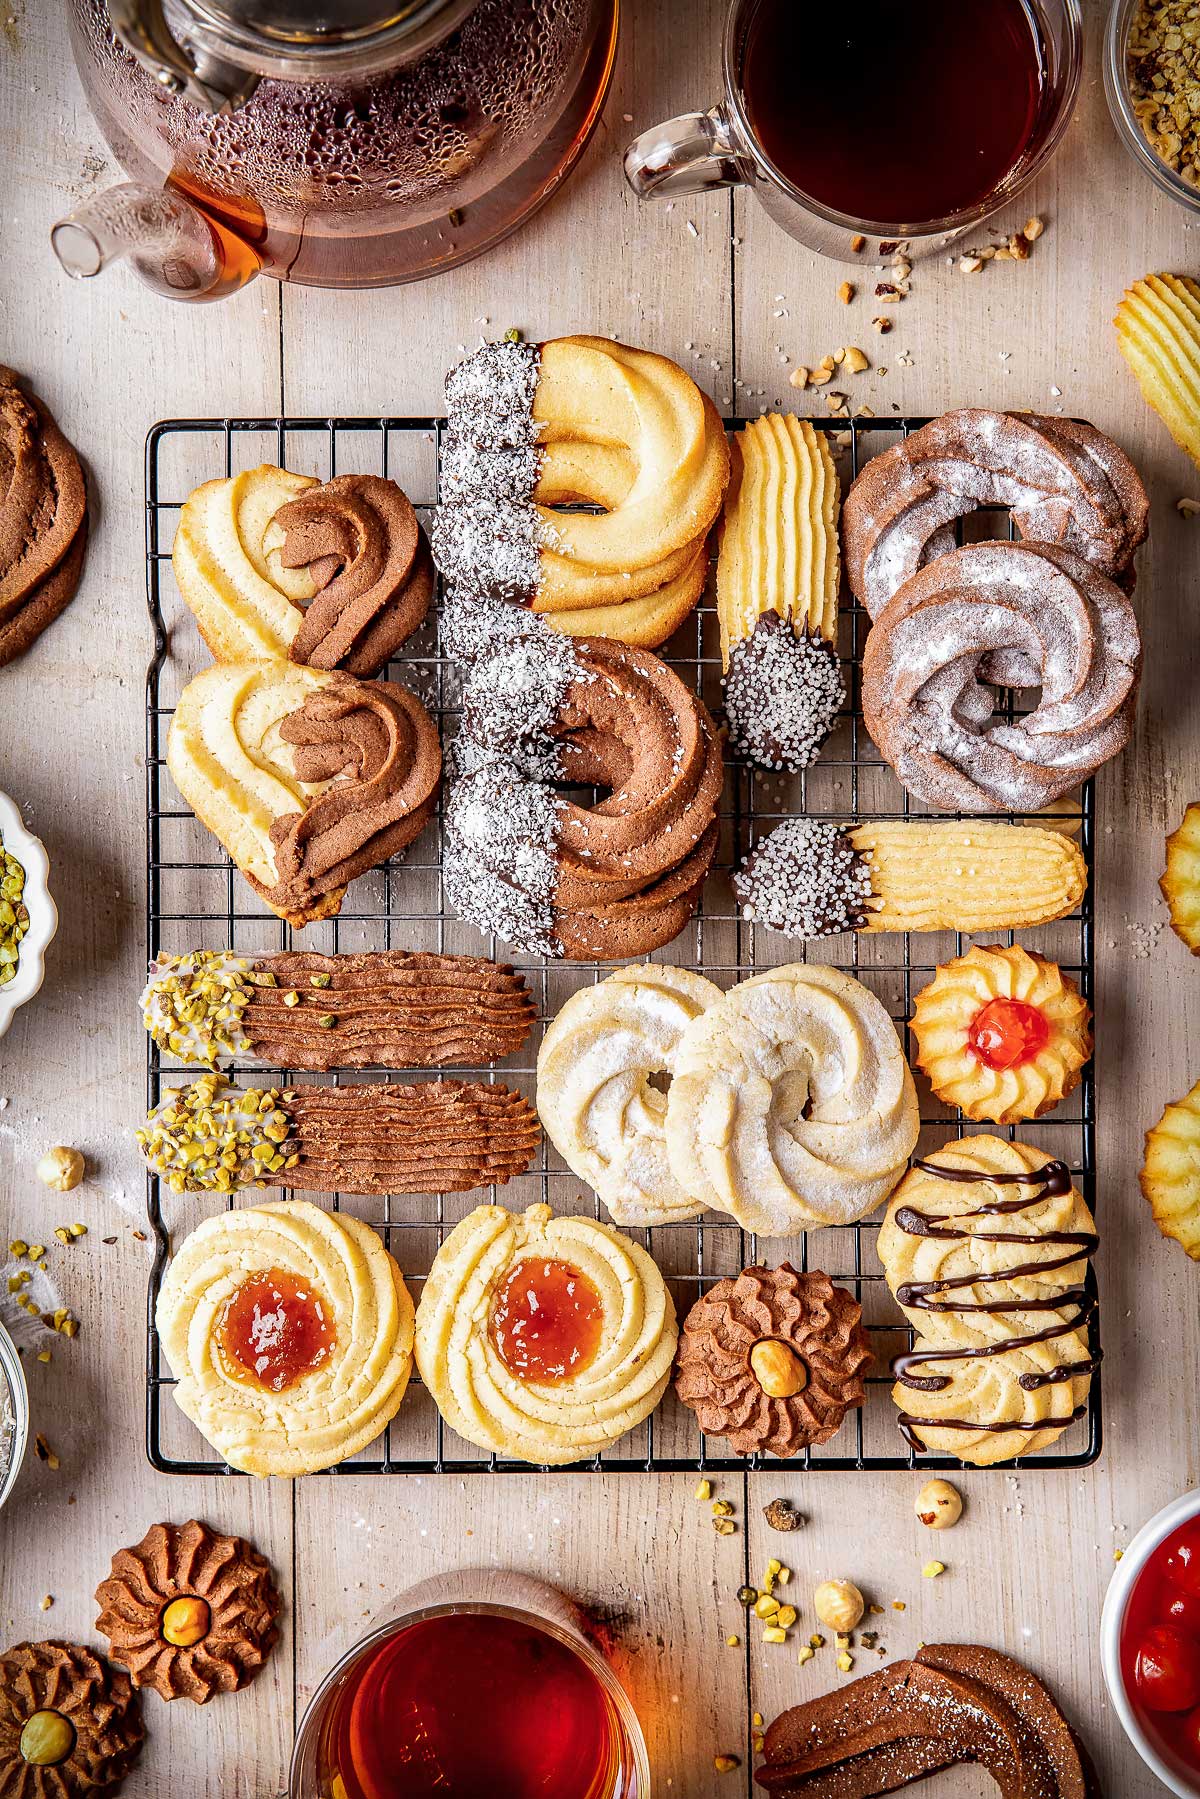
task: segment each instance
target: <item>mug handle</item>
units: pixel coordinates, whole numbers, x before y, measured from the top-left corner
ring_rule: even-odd
[[[743,183],[747,178],[741,151],[725,108],[719,104],[708,111],[687,113],[661,123],[640,134],[626,149],[623,166],[626,180],[639,199],[706,192]]]

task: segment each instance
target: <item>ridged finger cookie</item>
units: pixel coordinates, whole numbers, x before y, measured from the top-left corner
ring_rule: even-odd
[[[1158,884],[1168,905],[1172,928],[1194,954],[1200,954],[1200,803],[1192,802],[1187,808],[1180,825],[1166,840],[1166,868]]]
[[[1182,449],[1200,464],[1200,285],[1190,278],[1163,273],[1149,275],[1128,288],[1114,318],[1119,349],[1135,375],[1145,400],[1156,411]]]
[[[579,989],[565,1004],[547,1030],[538,1057],[537,1106],[545,1131],[570,1169],[593,1187],[617,1223],[648,1226],[697,1216],[705,1208],[679,1185],[669,1166],[665,1126],[668,1095],[653,1083],[656,1076],[675,1075],[680,1041],[689,1023],[723,996],[714,983],[686,969],[649,964],[620,969],[596,986]]]

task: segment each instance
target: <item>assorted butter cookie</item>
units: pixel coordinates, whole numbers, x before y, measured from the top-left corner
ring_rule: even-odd
[[[431,532],[435,560],[450,585],[526,606],[549,616],[553,628],[653,648],[664,642],[695,606],[707,574],[706,538],[720,511],[729,473],[729,447],[718,411],[685,371],[665,357],[599,337],[572,336],[539,343],[502,341],[483,345],[449,373],[446,384],[449,430],[442,457],[443,504],[435,512]],[[600,512],[554,510],[574,501],[591,502]]]
[[[1065,1164],[1022,1142],[979,1134],[943,1145],[915,1164],[893,1193],[878,1239],[878,1252],[890,1290],[917,1333],[914,1348],[893,1361],[895,1402],[904,1439],[919,1453],[945,1454],[982,1467],[1046,1448],[1085,1413],[1091,1377],[1099,1358],[1088,1342],[1094,1300],[1087,1287],[1088,1264],[1098,1245],[1094,1221]]]
[[[1190,277],[1159,272],[1134,282],[1124,295],[1114,319],[1119,349],[1135,377],[1145,400],[1160,417],[1179,446],[1196,462],[1200,464],[1200,418],[1197,413],[1196,390],[1200,375],[1200,285]]]
[[[17,1643],[0,1655],[0,1792],[15,1799],[105,1799],[116,1794],[139,1757],[145,1736],[140,1700],[128,1676],[87,1647],[56,1640]]]
[[[444,1080],[417,1083],[377,1082],[341,1086],[309,1085],[293,1088],[236,1088],[213,1072],[182,1088],[168,1090],[135,1136],[147,1167],[173,1191],[228,1192],[272,1186],[307,1191],[377,1195],[466,1191],[487,1184],[502,1184],[527,1169],[539,1141],[538,1117],[524,1097],[497,1083]]]
[[[434,587],[431,554],[410,502],[395,483],[379,476],[350,474],[323,483],[269,464],[197,487],[184,504],[171,555],[178,586],[214,659],[236,663],[271,657],[368,678],[376,674],[426,617]]]
[[[278,1067],[323,1072],[336,1068],[446,1066],[494,1061],[519,1050],[529,1034],[535,1010],[526,980],[509,965],[467,956],[395,951],[327,955],[293,950],[249,958],[227,951],[160,954],[152,965],[140,1001],[145,1027],[163,1054],[181,1062],[217,1065],[221,1058],[258,1060]]]
[[[856,979],[828,966],[793,964],[767,970],[736,986],[689,1024],[678,1047],[665,1120],[670,1167],[681,1188],[708,1207],[732,1214],[742,1228],[771,1236],[789,1236],[818,1225],[846,1225],[868,1214],[893,1190],[917,1142],[919,1119],[914,1084],[893,1023],[881,1001]]]
[[[836,649],[840,564],[838,530],[839,482],[826,437],[807,420],[770,413],[748,424],[734,439],[734,471],[726,501],[717,573],[717,597],[727,721],[734,753],[771,768],[797,771],[812,763],[846,701],[845,686]]]
[[[541,1464],[573,1463],[594,1457],[642,1422],[657,1405],[670,1381],[678,1334],[674,1305],[660,1271],[645,1249],[610,1226],[587,1217],[554,1216],[547,1205],[536,1205],[517,1215],[496,1206],[480,1206],[452,1230],[439,1250],[423,1289],[416,1322],[416,1364],[446,1423],[462,1437],[502,1459]]]
[[[1141,1187],[1161,1234],[1178,1241],[1192,1259],[1200,1260],[1200,1081],[1179,1101],[1167,1105],[1158,1123],[1146,1133],[1144,1160],[1140,1178]]]
[[[441,750],[436,726],[416,696],[398,684],[359,681],[348,675],[275,661],[218,664],[193,678],[178,699],[168,736],[167,765],[179,789],[201,822],[215,835],[254,888],[278,915],[297,928],[338,913],[349,881],[407,848],[433,815],[441,777]]]
[[[1189,803],[1178,829],[1166,839],[1166,868],[1158,883],[1168,906],[1172,929],[1194,954],[1200,954],[1200,803]]]
[[[204,1220],[176,1249],[157,1298],[156,1323],[163,1351],[177,1382],[172,1392],[179,1407],[229,1465],[251,1474],[289,1477],[320,1470],[349,1458],[380,1435],[401,1404],[412,1368],[414,1309],[400,1270],[374,1230],[345,1212],[328,1212],[306,1201],[284,1200],[219,1213]]]
[[[237,1692],[255,1678],[278,1639],[277,1619],[283,1603],[266,1559],[244,1539],[220,1533],[194,1518],[181,1526],[163,1522],[151,1526],[139,1544],[115,1552],[109,1573],[94,1595],[101,1609],[95,1628],[108,1639],[110,1659],[128,1669],[133,1686],[153,1688],[165,1701],[184,1697],[202,1705],[221,1692]]]
[[[818,938],[846,931],[883,932],[960,931],[967,934],[1032,926],[1062,918],[1077,908],[1088,886],[1086,862],[1078,845],[1060,830],[974,819],[964,821],[884,820],[842,827],[807,818],[788,819],[756,843],[732,881],[744,918],[796,939]]]
[[[910,1027],[917,1046],[916,1060],[939,1098],[958,1107],[967,1118],[1009,1124],[1040,1116],[1058,1104],[1079,1082],[1083,1065],[1091,1055],[1090,1009],[1073,981],[1053,961],[1018,946],[973,946],[963,955],[938,968],[932,981],[918,994]]]
[[[764,1451],[786,1458],[832,1438],[850,1410],[863,1404],[866,1394],[863,1376],[872,1358],[859,1303],[821,1271],[799,1273],[786,1262],[776,1269],[751,1267],[710,1287],[689,1311],[682,1326],[675,1382],[677,1397],[694,1412],[705,1434],[727,1439],[735,1453],[748,1455]]]
[[[0,364],[0,668],[26,651],[75,596],[81,576],[88,532],[86,481],[79,458],[40,400],[27,389],[13,370]]]
[[[646,964],[618,970],[597,985],[580,989],[566,1002],[545,1032],[537,1063],[537,1107],[545,1132],[572,1171],[592,1186],[618,1224],[651,1226],[696,1216],[705,1208],[680,1186],[669,1166],[666,1139],[667,1092],[654,1082],[676,1074],[678,1048],[688,1024],[722,998],[721,989],[701,975],[683,968]]]

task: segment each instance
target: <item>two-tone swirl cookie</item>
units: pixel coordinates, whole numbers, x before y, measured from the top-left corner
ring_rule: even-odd
[[[377,1082],[337,1087],[235,1088],[214,1072],[185,1087],[168,1091],[135,1135],[146,1166],[176,1192],[213,1191],[227,1194],[248,1187],[277,1186],[293,1190],[373,1195],[454,1192],[505,1182],[527,1170],[541,1137],[535,1112],[524,1098],[502,1085],[445,1080],[417,1083]]]
[[[412,505],[394,481],[352,473],[323,483],[269,464],[197,487],[183,506],[171,556],[178,585],[214,658],[230,663],[273,657],[364,677],[374,676],[425,618],[434,590],[432,558]]]
[[[789,819],[756,843],[732,881],[744,918],[795,939],[818,938],[846,931],[998,931],[1050,922],[1075,910],[1087,889],[1087,866],[1079,846],[1061,831],[980,819],[959,822],[904,819],[843,826],[806,818]]]
[[[348,881],[406,848],[432,816],[441,779],[441,748],[436,727],[420,701],[404,687],[273,661],[215,665],[194,678],[179,697],[168,736],[167,765],[183,796],[273,910],[296,927],[338,913]]]
[[[163,1054],[179,1062],[217,1065],[221,1059],[253,1059],[281,1067],[323,1072],[336,1067],[478,1065],[517,1052],[528,1035],[536,1011],[525,979],[510,967],[475,957],[396,951],[333,955],[290,951],[249,958],[222,951],[159,955],[140,999],[145,1026]]]
[[[1088,1335],[1095,1303],[1087,1266],[1098,1245],[1094,1221],[1065,1164],[1027,1144],[979,1134],[944,1145],[916,1163],[893,1193],[877,1244],[890,1290],[917,1332],[913,1350],[896,1358],[894,1397],[904,1438],[920,1453],[947,1454],[980,1466],[1005,1461],[1047,1447],[1085,1413],[1091,1376],[1100,1358]]]

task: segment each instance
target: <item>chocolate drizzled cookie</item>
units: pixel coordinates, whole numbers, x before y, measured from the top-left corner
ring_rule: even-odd
[[[40,400],[20,386],[16,372],[0,364],[0,667],[23,653],[73,598],[80,581],[87,536],[85,480],[79,458]]]

